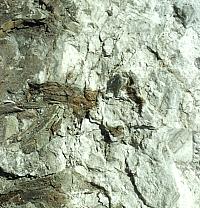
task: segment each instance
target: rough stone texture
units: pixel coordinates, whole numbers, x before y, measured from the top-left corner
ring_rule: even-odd
[[[196,0],[86,0],[0,0],[0,151],[0,207],[7,208],[137,208],[200,208],[200,60],[200,2]]]

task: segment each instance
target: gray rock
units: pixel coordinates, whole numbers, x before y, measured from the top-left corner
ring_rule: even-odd
[[[131,208],[135,207],[164,208],[200,208],[200,202],[200,85],[200,32],[199,15],[200,4],[194,0],[170,1],[164,0],[133,1],[61,0],[27,0],[13,1],[3,0],[0,4],[0,144],[0,208],[86,208]]]

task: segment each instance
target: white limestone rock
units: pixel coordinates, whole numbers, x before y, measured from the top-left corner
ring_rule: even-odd
[[[119,0],[103,1],[91,0],[25,1],[21,0],[16,7],[14,2],[0,3],[10,11],[17,19],[32,20],[27,27],[23,25],[5,32],[0,26],[0,70],[0,99],[16,101],[19,105],[37,103],[37,107],[31,110],[24,109],[24,113],[0,112],[0,121],[2,125],[0,129],[0,181],[1,189],[0,200],[4,207],[62,207],[83,208],[87,207],[102,208],[131,208],[135,207],[152,208],[200,208],[200,202],[200,91],[200,42],[199,38],[200,28],[200,3],[195,0],[174,1],[170,0]],[[28,90],[27,80],[39,83],[59,83],[60,88],[48,94],[50,98],[45,100],[45,90],[38,89]],[[97,96],[92,108],[85,107],[90,101],[86,98],[86,90],[90,90]],[[55,96],[65,97],[64,101],[56,101]],[[64,96],[59,94],[63,86],[68,87],[64,89]],[[10,86],[15,89],[14,93],[8,90]],[[70,87],[71,95],[67,94]]]

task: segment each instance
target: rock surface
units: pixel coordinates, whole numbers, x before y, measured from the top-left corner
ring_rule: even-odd
[[[196,0],[101,0],[20,0],[16,1],[2,0],[0,4],[0,146],[0,207],[5,208],[131,208],[200,208],[200,37],[200,3]]]

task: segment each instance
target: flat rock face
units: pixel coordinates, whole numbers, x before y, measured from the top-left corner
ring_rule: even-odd
[[[0,4],[0,197],[0,207],[5,208],[131,208],[200,208],[200,37],[200,3],[196,0],[145,0],[141,1],[131,0],[25,0],[13,1],[3,0]]]

